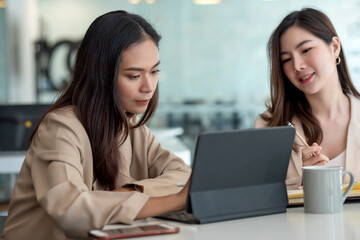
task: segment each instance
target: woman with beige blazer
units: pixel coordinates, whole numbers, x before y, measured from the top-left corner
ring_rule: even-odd
[[[188,184],[181,190],[176,183],[188,181],[191,170],[186,164],[172,153],[162,148],[145,125],[156,109],[158,98],[158,79],[159,65],[158,44],[160,37],[150,24],[139,16],[122,11],[114,11],[98,17],[88,29],[78,51],[73,74],[69,86],[49,110],[37,126],[31,137],[32,141],[19,175],[9,207],[8,216],[1,239],[61,239],[86,237],[90,229],[101,229],[107,224],[119,222],[129,224],[135,219],[148,217],[184,208],[188,189]],[[141,118],[136,116],[142,114]]]
[[[287,189],[295,189],[302,185],[302,166],[321,165],[341,166],[345,169],[350,170],[355,174],[356,180],[360,181],[360,142],[358,138],[360,131],[360,95],[353,84],[347,68],[345,56],[341,47],[340,40],[330,20],[324,13],[311,8],[307,8],[300,11],[295,11],[287,15],[271,35],[268,45],[268,50],[270,62],[270,76],[271,98],[268,108],[255,122],[255,127],[262,127],[285,126],[289,120],[308,143],[308,148],[296,137],[287,175]],[[350,180],[345,178],[345,184]]]

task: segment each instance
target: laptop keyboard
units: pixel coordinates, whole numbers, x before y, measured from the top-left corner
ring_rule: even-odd
[[[172,220],[180,222],[189,223],[199,223],[199,220],[195,218],[193,214],[189,213],[188,213],[185,211],[182,211],[178,212],[173,212],[165,214],[156,217],[163,219]]]

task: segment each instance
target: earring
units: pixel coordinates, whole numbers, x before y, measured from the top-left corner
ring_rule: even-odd
[[[335,63],[336,61],[336,65],[339,65],[341,62],[341,58],[339,56],[337,57]]]

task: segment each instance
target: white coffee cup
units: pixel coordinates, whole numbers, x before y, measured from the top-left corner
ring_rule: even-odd
[[[304,206],[306,213],[332,213],[341,212],[343,208],[343,204],[347,196],[353,187],[355,182],[354,174],[350,171],[343,171],[341,166],[308,166],[302,167],[303,175]],[[350,178],[350,183],[347,189],[343,194],[342,189],[342,179],[345,174],[349,174]]]

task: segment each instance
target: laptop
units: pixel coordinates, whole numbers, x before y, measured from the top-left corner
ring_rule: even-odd
[[[285,181],[295,135],[295,129],[287,126],[256,129],[237,130],[217,132],[206,132],[199,135],[196,146],[191,178],[185,211],[168,213],[157,217],[162,219],[173,220],[188,223],[196,223],[200,224],[242,218],[286,212],[288,201]]]

